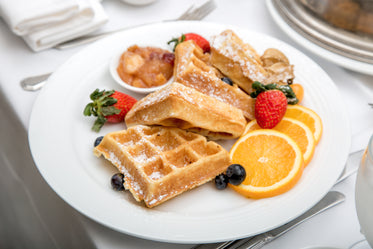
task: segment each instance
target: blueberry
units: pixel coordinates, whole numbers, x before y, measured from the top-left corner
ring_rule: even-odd
[[[242,183],[246,177],[246,172],[244,168],[239,164],[233,164],[229,166],[226,172],[227,178],[228,178],[228,182],[233,185],[238,185]]]
[[[123,187],[124,179],[124,175],[121,173],[117,173],[113,175],[111,179],[111,185],[115,190],[119,191],[124,190],[124,185]]]
[[[99,136],[101,137],[97,137],[94,143],[94,147],[98,146],[104,137],[105,136]]]
[[[232,80],[228,77],[225,77],[221,78],[222,81],[232,86],[233,86],[233,84]]]
[[[226,188],[228,183],[228,179],[226,175],[225,174],[221,174],[215,177],[215,185],[217,189],[222,190]]]

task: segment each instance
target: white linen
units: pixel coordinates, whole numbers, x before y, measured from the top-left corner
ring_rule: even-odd
[[[38,0],[34,1],[24,0],[0,0],[0,11],[1,15],[14,33],[18,35],[24,35],[45,27],[65,20],[72,17],[78,13],[79,9],[79,3],[75,0]]]
[[[103,8],[98,0],[16,0],[12,1],[4,0],[0,0],[0,14],[8,25],[12,32],[22,37],[32,50],[39,51],[52,47],[60,43],[89,33],[95,30],[107,22],[108,18]]]

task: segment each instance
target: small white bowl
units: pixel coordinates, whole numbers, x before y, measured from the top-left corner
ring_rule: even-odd
[[[110,62],[109,67],[110,73],[115,81],[121,86],[130,91],[143,94],[147,94],[158,90],[172,83],[173,79],[173,77],[172,77],[164,84],[156,87],[146,88],[141,88],[132,86],[123,81],[120,77],[117,71],[117,67],[118,67],[121,55],[125,52],[125,48],[124,50],[120,51],[113,56]]]

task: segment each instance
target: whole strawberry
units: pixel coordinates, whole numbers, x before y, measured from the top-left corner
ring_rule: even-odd
[[[175,38],[169,41],[168,44],[175,43],[174,48],[173,50],[175,51],[176,46],[180,43],[184,41],[192,40],[200,47],[201,47],[204,53],[209,52],[210,52],[210,43],[203,37],[195,33],[185,33],[187,34],[182,34],[179,38]]]
[[[278,90],[269,90],[260,93],[256,98],[255,107],[255,117],[259,126],[265,129],[270,129],[274,127],[281,121],[285,114],[287,107],[287,99],[284,93]]]
[[[90,96],[91,102],[87,104],[84,110],[84,116],[96,116],[97,118],[92,127],[92,130],[98,132],[101,128],[106,122],[112,123],[116,123],[123,122],[125,117],[127,113],[137,101],[136,99],[128,95],[114,90],[108,91],[96,89]]]

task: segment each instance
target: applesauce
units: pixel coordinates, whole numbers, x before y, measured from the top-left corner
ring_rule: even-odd
[[[173,76],[174,54],[170,51],[155,47],[140,47],[136,45],[133,45],[126,50],[121,56],[117,70],[119,77],[126,83],[132,86],[142,88],[149,88],[159,86],[165,84]]]

